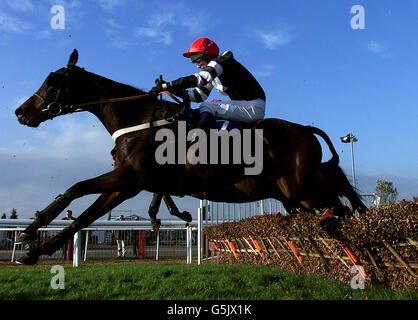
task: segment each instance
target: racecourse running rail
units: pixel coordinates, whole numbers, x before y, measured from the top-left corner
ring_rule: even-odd
[[[279,201],[272,199],[268,199],[260,201],[245,203],[220,203],[201,200],[198,210],[197,219],[186,225],[184,221],[178,220],[162,220],[160,232],[152,232],[151,222],[147,220],[135,221],[98,221],[74,235],[72,255],[73,266],[78,266],[89,259],[109,259],[117,257],[117,252],[115,236],[119,231],[123,236],[124,244],[130,258],[136,257],[141,258],[186,258],[187,263],[193,263],[193,257],[197,255],[197,263],[202,263],[210,259],[210,251],[208,242],[203,231],[204,227],[221,223],[236,221],[257,215],[268,214],[287,214],[283,206]],[[26,250],[21,246],[15,244],[18,234],[28,225],[34,221],[30,219],[0,219],[0,260],[9,260],[13,261]],[[69,225],[72,221],[55,220],[48,226],[39,230],[39,242],[46,240],[56,232]],[[378,205],[378,198],[375,194],[361,195],[368,207]],[[46,256],[40,257],[44,259],[59,259],[63,257],[60,249],[50,257]]]

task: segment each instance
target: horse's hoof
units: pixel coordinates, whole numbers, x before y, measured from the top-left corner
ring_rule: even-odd
[[[16,244],[24,244],[32,242],[36,240],[37,238],[36,232],[35,234],[26,233],[22,232],[19,236],[17,240],[16,239]]]
[[[24,265],[33,265],[37,263],[38,259],[38,257],[30,256],[26,254],[15,261],[17,264]]]
[[[189,223],[192,222],[192,216],[189,212],[185,211],[184,210],[181,214],[181,219]]]
[[[159,219],[152,219],[152,227],[154,232],[155,232],[159,231],[159,229],[161,225],[161,220]]]

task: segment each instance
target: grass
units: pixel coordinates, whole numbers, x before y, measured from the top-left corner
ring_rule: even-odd
[[[64,267],[65,273],[65,289],[52,289],[50,283],[53,276],[50,266],[21,267],[17,266],[0,266],[0,300],[24,300],[28,299],[55,300],[145,300],[154,299],[163,300],[167,299],[184,300],[320,300],[324,299],[337,300],[418,300],[418,292],[410,291],[398,291],[387,288],[374,288],[362,290],[353,290],[348,285],[322,277],[299,274],[292,274],[282,270],[262,266],[206,264],[202,265],[188,265],[180,263],[170,263],[148,264],[136,264],[86,265],[76,268],[70,266]]]

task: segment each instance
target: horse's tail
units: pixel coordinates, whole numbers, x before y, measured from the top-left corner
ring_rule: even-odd
[[[312,133],[317,135],[324,139],[328,146],[332,154],[332,158],[328,162],[321,163],[320,170],[327,178],[328,183],[334,187],[338,195],[344,196],[348,198],[352,206],[353,210],[357,210],[362,213],[366,208],[366,207],[361,200],[355,188],[351,185],[342,169],[339,166],[339,157],[331,141],[325,132],[318,128],[310,126],[306,126]]]
[[[312,126],[304,126],[307,128],[314,134],[316,134],[322,138],[327,144],[331,152],[332,156],[332,158],[328,161],[323,164],[325,164],[334,166],[338,166],[339,162],[339,156],[336,151],[330,139],[326,133],[320,129]]]

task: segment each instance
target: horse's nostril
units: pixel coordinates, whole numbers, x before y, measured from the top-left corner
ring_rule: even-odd
[[[18,116],[23,116],[24,112],[23,108],[19,107],[21,108],[16,109],[15,113],[16,115],[16,116],[20,117]]]

